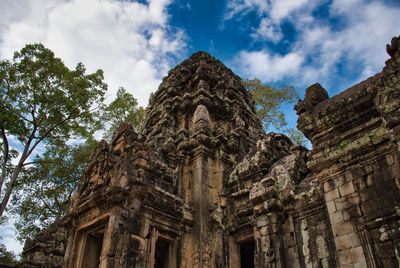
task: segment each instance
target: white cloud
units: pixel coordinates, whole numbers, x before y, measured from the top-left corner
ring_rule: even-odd
[[[312,62],[307,66],[303,66],[305,71],[304,79],[312,83],[311,79],[316,79],[320,78],[329,80],[329,76],[334,75],[338,64],[344,64],[351,69],[355,64],[353,72],[358,74],[357,81],[365,79],[375,73],[380,71],[388,57],[385,50],[385,45],[390,42],[392,37],[399,34],[398,29],[398,16],[400,8],[388,7],[379,2],[364,2],[359,0],[349,2],[345,5],[337,4],[343,0],[335,0],[330,7],[331,16],[341,16],[341,21],[344,25],[341,29],[335,30],[325,26],[311,25],[300,32],[300,37],[297,42],[295,47],[296,51],[301,51],[309,57],[312,58]]]
[[[285,0],[284,1],[270,0],[271,9],[260,15],[260,25],[251,36],[255,42],[269,40],[282,45],[288,45],[286,53],[282,55],[263,48],[256,50],[244,50],[237,54],[236,61],[237,71],[249,77],[258,76],[266,82],[275,82],[279,80],[290,80],[302,86],[307,86],[318,81],[329,87],[338,84],[338,68],[344,68],[353,74],[353,81],[342,81],[347,87],[380,71],[388,57],[385,51],[385,45],[390,42],[391,38],[399,34],[398,27],[398,16],[400,12],[400,7],[386,5],[380,1],[352,0],[334,0],[327,8],[330,18],[315,17],[313,12],[320,8],[314,1],[304,0],[298,2]],[[284,37],[280,27],[283,20],[291,24],[296,32],[295,40],[289,44],[282,42]],[[240,16],[255,7],[247,4],[236,16]],[[327,19],[335,19],[338,23],[333,24]],[[240,1],[244,5],[245,1]]]
[[[265,0],[232,0],[227,2],[227,11],[224,17],[224,21],[232,19],[236,16],[241,17],[252,11],[256,12],[261,19],[258,26],[253,29],[252,37],[258,41],[270,41],[276,43],[283,37],[281,30],[281,24],[282,20],[291,18],[292,13],[297,12],[303,9],[312,9],[315,5],[314,1],[308,0]]]
[[[276,23],[278,23],[283,19],[290,17],[291,13],[292,13],[300,9],[308,9],[312,8],[312,1],[308,0],[295,0],[297,1],[289,0],[271,0],[271,9],[269,12],[269,14],[272,20]]]
[[[258,28],[251,35],[254,39],[264,41],[268,40],[273,42],[276,43],[280,41],[283,36],[281,29],[278,25],[274,23],[267,17],[264,18],[263,17]]]
[[[251,78],[255,77],[259,78],[264,81],[271,81],[273,82],[281,80],[292,73],[298,71],[303,61],[303,57],[299,54],[295,53],[290,53],[283,56],[278,55],[274,55],[266,50],[261,51],[257,51],[253,52],[243,51],[239,53],[237,61],[243,71],[247,77]]]
[[[123,86],[136,97],[141,105],[146,105],[151,91],[155,91],[162,78],[173,65],[172,58],[184,54],[185,38],[183,31],[169,28],[166,10],[169,0],[151,0],[148,5],[129,1],[105,0],[87,0],[83,1],[75,0],[29,0],[11,1],[0,2],[0,10],[7,10],[9,15],[5,18],[0,19],[0,53],[1,57],[11,58],[13,52],[23,47],[26,43],[41,42],[55,52],[56,56],[61,58],[72,69],[77,63],[82,61],[90,73],[99,68],[104,70],[106,81],[109,85],[109,101],[114,95],[119,86]]]
[[[23,245],[20,244],[16,238],[15,232],[15,228],[13,227],[14,221],[13,219],[9,219],[9,223],[5,225],[0,226],[0,237],[1,243],[3,243],[6,247],[8,251],[10,251],[14,252],[16,256],[21,253],[23,249]]]
[[[233,18],[235,16],[242,13],[246,13],[250,11],[256,10],[259,15],[263,15],[267,13],[270,8],[269,1],[261,0],[230,0],[232,1],[227,1],[227,11],[224,16],[224,20],[229,20]]]

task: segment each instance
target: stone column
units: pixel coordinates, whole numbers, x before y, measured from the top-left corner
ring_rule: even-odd
[[[346,267],[350,268],[357,267],[367,267],[367,262],[356,226],[350,214],[358,214],[359,218],[361,216],[360,203],[360,197],[354,186],[352,176],[350,172],[335,176],[333,176],[324,182],[323,181],[325,195],[325,199],[329,216],[338,257],[338,264],[342,267]]]
[[[250,192],[250,199],[254,205],[253,211],[255,216],[255,233],[254,237],[256,242],[255,253],[255,267],[260,268],[280,268],[285,267],[285,262],[283,250],[283,240],[281,226],[280,215],[281,207],[280,202],[277,197],[278,195],[275,186],[275,180],[271,178],[264,179],[253,187]]]
[[[158,237],[158,230],[156,228],[152,228],[150,242],[150,248],[151,252],[150,253],[150,257],[149,268],[153,268],[155,264],[155,256],[156,244]]]
[[[282,255],[283,254],[282,233],[280,229],[280,223],[278,213],[274,212],[270,212],[260,216],[255,219],[256,226],[255,231],[257,239],[256,242],[255,267],[260,268],[279,268],[284,267],[284,259]]]

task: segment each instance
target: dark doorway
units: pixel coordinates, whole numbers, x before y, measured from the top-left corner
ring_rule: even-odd
[[[91,232],[93,233],[88,233],[86,239],[85,248],[82,265],[81,267],[90,268],[98,268],[100,264],[100,259],[103,241],[104,234],[104,230],[100,230],[102,231]]]
[[[170,244],[169,242],[161,238],[158,238],[156,244],[155,259],[155,263],[154,268],[167,268],[169,263],[169,258]]]
[[[251,240],[240,244],[240,252],[241,268],[254,268],[254,253],[255,245],[254,240]]]

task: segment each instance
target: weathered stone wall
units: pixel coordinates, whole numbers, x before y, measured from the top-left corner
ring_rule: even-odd
[[[400,59],[399,38],[394,38],[387,50],[391,56],[382,72],[330,99],[323,88],[317,84],[307,89],[305,100],[296,105],[299,116],[298,126],[313,144],[313,149],[310,153],[308,167],[321,183],[337,250],[338,264],[342,267],[397,267],[399,263],[399,218],[398,207],[400,203],[399,187],[400,171],[399,162],[400,96]]]
[[[97,148],[81,181],[78,192],[72,198],[67,215],[61,222],[40,233],[35,240],[26,242],[22,267],[141,267],[145,268],[162,267],[227,267],[231,268],[248,267],[398,267],[400,262],[400,163],[400,59],[399,38],[395,38],[387,49],[391,58],[381,73],[331,98],[318,83],[307,89],[305,99],[297,104],[296,109],[299,115],[298,126],[314,145],[311,151],[299,145],[293,145],[285,135],[273,133],[265,134],[257,117],[249,94],[242,86],[239,78],[221,63],[206,53],[200,51],[170,71],[150,100],[139,134],[135,133],[130,125],[122,124],[115,134],[111,144],[102,141]]]
[[[68,230],[65,225],[65,222],[61,221],[57,221],[48,227],[49,228],[38,233],[34,240],[27,239],[23,250],[24,254],[24,258],[22,263],[17,266],[23,268],[36,268],[41,267],[45,268],[56,267],[62,267],[67,242]]]

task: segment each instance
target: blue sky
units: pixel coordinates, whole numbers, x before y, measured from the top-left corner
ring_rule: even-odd
[[[380,71],[388,57],[385,51],[385,46],[393,36],[400,34],[399,26],[400,0],[319,0],[201,0],[152,0],[128,1],[106,0],[1,0],[0,5],[0,59],[11,58],[14,51],[21,49],[27,43],[40,42],[51,49],[71,68],[82,61],[91,73],[100,67],[105,73],[105,79],[109,86],[108,101],[112,100],[118,88],[122,86],[135,96],[143,107],[147,105],[150,93],[156,91],[163,76],[167,75],[168,70],[197,51],[206,51],[223,62],[237,74],[244,78],[258,77],[265,83],[274,85],[285,84],[294,86],[300,97],[304,97],[305,88],[318,81],[332,96]],[[18,252],[22,249],[13,239],[10,229],[2,229],[0,233],[8,247]],[[288,120],[293,127],[297,118],[291,107],[287,107]]]

